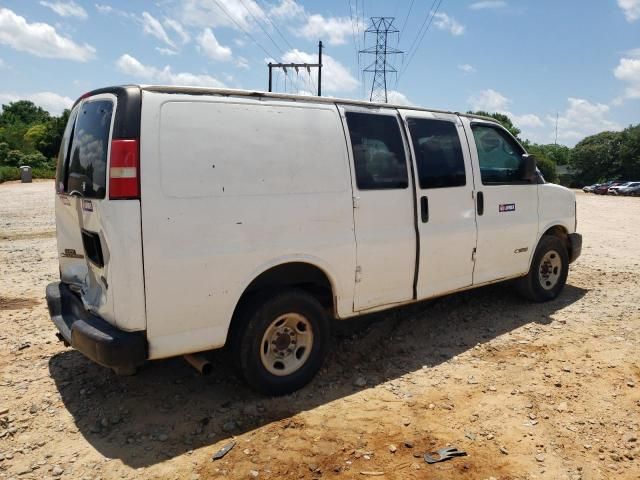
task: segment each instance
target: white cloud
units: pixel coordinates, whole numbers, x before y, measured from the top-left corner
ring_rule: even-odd
[[[401,105],[414,105],[403,93],[393,90],[387,91],[387,99],[388,103],[392,104]]]
[[[486,0],[482,1],[478,1],[471,4],[469,8],[473,10],[496,9],[503,8],[507,6],[507,2],[502,0]]]
[[[515,125],[522,129],[525,128],[535,128],[542,127],[545,125],[543,121],[537,115],[533,114],[528,114],[518,115],[507,112],[505,113],[512,118]]]
[[[623,97],[633,99],[640,98],[640,58],[621,58],[618,65],[614,70],[614,74],[616,78],[626,83],[627,86]],[[619,100],[618,104],[622,103],[622,99]]]
[[[102,4],[94,4],[95,8],[100,14],[107,15],[113,14],[125,18],[134,19],[136,18],[135,14],[111,7],[110,5]]]
[[[636,48],[626,51],[625,54],[626,56],[634,58],[640,58],[640,48]]]
[[[7,64],[6,64],[2,58],[0,58],[0,69],[8,68]]]
[[[95,48],[87,44],[79,45],[69,38],[62,36],[49,24],[37,22],[28,23],[25,18],[15,14],[12,10],[0,7],[0,44],[5,44],[17,50],[27,52],[38,57],[66,59],[84,62],[95,56]]]
[[[191,38],[189,34],[180,23],[173,19],[165,18],[163,22],[165,26],[171,29],[176,33],[177,33],[180,38],[181,44],[185,44],[189,42]]]
[[[500,93],[492,89],[485,89],[478,94],[470,97],[468,101],[471,106],[472,110],[476,111],[480,110],[490,113],[501,113],[508,116],[518,128],[527,129],[544,127],[546,123],[537,115],[532,113],[519,115],[511,112],[508,106],[513,102]]]
[[[183,23],[190,26],[203,27],[217,27],[222,26],[237,29],[238,25],[244,29],[249,30],[252,23],[252,19],[251,14],[258,18],[264,18],[265,14],[261,7],[253,0],[244,0],[241,2],[237,0],[183,0],[179,5],[179,15]]]
[[[618,0],[618,6],[622,9],[626,19],[630,23],[640,19],[640,0]]]
[[[300,6],[295,0],[281,0],[280,4],[272,6],[269,10],[270,15],[278,19],[286,20],[293,19],[299,17],[303,15],[305,11],[304,7]]]
[[[329,55],[323,55],[322,82],[323,92],[333,93],[338,92],[349,92],[358,88],[359,84],[358,80],[354,78],[346,67]],[[283,62],[302,63],[317,63],[317,54],[303,52],[295,49],[287,51],[282,58]],[[311,69],[311,75],[316,75],[316,69]],[[300,75],[308,75],[305,71]]]
[[[158,47],[154,48],[162,55],[169,56],[174,56],[178,54],[179,52],[170,48]]]
[[[464,34],[465,27],[452,17],[443,12],[434,13],[433,17],[435,18],[434,24],[439,30],[449,31],[452,35],[457,36]]]
[[[353,33],[353,27],[350,17],[330,17],[326,18],[319,14],[314,14],[308,16],[305,24],[299,28],[294,30],[295,35],[311,40],[326,39],[330,45],[339,45],[344,44],[351,40]]]
[[[129,54],[124,54],[117,60],[116,65],[119,71],[123,73],[138,79],[150,82],[173,85],[213,87],[225,87],[224,83],[211,76],[204,74],[195,74],[187,72],[173,72],[170,66],[168,65],[161,69],[153,66],[145,65]]]
[[[18,101],[21,100],[29,100],[48,111],[53,115],[60,115],[64,109],[69,108],[73,105],[74,100],[68,97],[52,92],[45,91],[43,92],[39,92],[27,94],[4,93],[0,93],[0,105]]]
[[[471,96],[468,100],[473,110],[482,110],[490,113],[497,112],[502,112],[507,111],[510,100],[498,92],[492,89],[487,89],[480,92],[479,94]]]
[[[558,118],[558,138],[569,144],[573,144],[587,136],[603,131],[620,130],[621,126],[607,118],[610,109],[607,105],[599,103],[592,103],[584,99],[572,98],[568,98],[568,107]],[[547,118],[549,125],[555,125],[555,116],[548,116]]]
[[[82,19],[88,18],[88,15],[84,8],[73,1],[47,1],[43,0],[38,3],[43,6],[49,8],[53,11],[58,15],[64,17],[76,17]]]
[[[476,68],[469,64],[460,64],[462,65],[458,65],[458,69],[464,72],[465,74],[474,73],[477,71]]]
[[[229,47],[223,46],[219,43],[213,32],[210,28],[205,28],[197,38],[198,48],[204,55],[213,60],[224,61],[229,61],[232,57],[232,51]]]
[[[175,48],[174,42],[170,39],[161,23],[157,19],[147,12],[146,11],[142,13],[141,20],[144,32],[160,40],[170,47]]]

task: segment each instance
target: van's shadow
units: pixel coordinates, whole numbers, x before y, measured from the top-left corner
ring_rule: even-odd
[[[322,371],[310,385],[290,396],[271,399],[256,394],[243,385],[220,353],[213,353],[214,373],[207,377],[200,376],[181,358],[150,363],[135,377],[117,377],[108,370],[94,364],[75,351],[67,350],[50,358],[49,367],[66,407],[72,415],[81,434],[104,456],[119,459],[134,468],[147,466],[252,429],[351,394],[358,390],[354,385],[356,377],[366,377],[367,388],[424,367],[433,367],[475,346],[529,323],[549,323],[554,312],[580,299],[588,291],[568,284],[559,298],[549,303],[535,304],[523,301],[501,283],[353,321],[338,324],[332,350]]]

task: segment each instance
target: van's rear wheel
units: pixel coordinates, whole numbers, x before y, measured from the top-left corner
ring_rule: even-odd
[[[329,320],[324,308],[315,297],[302,290],[288,290],[256,303],[248,312],[243,331],[239,333],[234,349],[237,363],[248,384],[253,388],[265,394],[280,395],[292,392],[307,384],[320,369],[328,348],[329,336]]]
[[[542,302],[551,300],[557,297],[564,287],[567,279],[569,262],[567,249],[565,243],[559,238],[555,236],[545,235],[541,239],[536,249],[529,273],[517,281],[516,286],[520,294],[529,299],[536,302]]]

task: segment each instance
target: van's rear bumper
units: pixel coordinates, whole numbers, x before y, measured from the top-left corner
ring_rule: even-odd
[[[144,363],[148,357],[148,347],[145,332],[127,332],[120,330],[104,320],[86,310],[82,301],[67,285],[61,282],[55,282],[48,285],[46,289],[46,298],[51,318],[64,340],[73,347],[95,362],[109,368],[136,367]]]

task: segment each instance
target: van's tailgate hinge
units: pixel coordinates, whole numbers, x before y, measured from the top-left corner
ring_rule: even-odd
[[[472,251],[471,260],[474,261],[476,260],[476,252],[477,250],[475,246]]]
[[[354,209],[359,208],[359,203],[360,197],[356,196],[352,196],[352,200],[353,206]]]
[[[355,283],[359,283],[361,280],[361,273],[362,271],[361,266],[356,266],[355,271]]]

